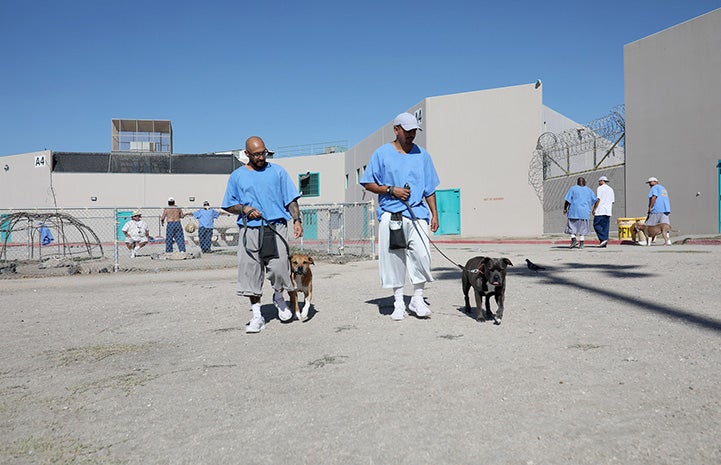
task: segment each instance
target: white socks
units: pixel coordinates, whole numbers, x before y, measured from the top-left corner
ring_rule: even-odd
[[[421,298],[423,297],[425,282],[423,283],[414,284],[414,290],[413,295],[414,299],[416,297]]]
[[[404,303],[404,292],[403,294],[404,288],[402,287],[396,287],[398,288],[394,288],[394,298],[395,302],[400,303]]]
[[[251,308],[253,315],[253,317],[261,317],[261,307],[260,303],[255,303],[257,304],[252,304]]]

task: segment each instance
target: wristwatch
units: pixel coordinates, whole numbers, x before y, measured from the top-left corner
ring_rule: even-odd
[[[294,225],[297,222],[302,224],[302,219],[300,218],[296,218],[294,219],[293,220]]]
[[[394,197],[393,192],[393,186],[388,186],[386,191],[389,196]]]

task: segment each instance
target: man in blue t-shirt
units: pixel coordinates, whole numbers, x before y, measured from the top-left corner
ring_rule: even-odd
[[[671,211],[669,196],[665,187],[661,185],[656,177],[650,177],[646,183],[649,184],[650,190],[648,196],[649,200],[648,207],[648,216],[644,224],[651,226],[659,224],[670,224],[670,220],[669,216]]]
[[[229,213],[223,212],[219,212],[215,209],[211,209],[208,201],[204,201],[203,205],[203,209],[199,209],[192,213],[198,222],[198,235],[200,248],[203,253],[207,253],[211,252],[211,248],[214,225],[214,221],[221,215],[230,215]]]
[[[390,319],[397,321],[405,319],[406,311],[403,291],[407,272],[414,290],[408,309],[420,318],[428,318],[431,313],[423,298],[424,284],[433,280],[430,268],[429,230],[435,233],[439,226],[435,192],[440,182],[429,154],[425,149],[413,143],[417,130],[421,130],[416,117],[408,113],[401,113],[393,121],[394,141],[383,145],[374,152],[360,181],[365,189],[378,195],[379,245],[379,269],[382,287],[394,289],[394,309]],[[400,237],[400,245],[394,245],[395,237]]]
[[[577,185],[571,187],[566,193],[563,212],[567,217],[567,223],[565,233],[570,235],[571,241],[570,248],[583,248],[585,236],[590,233],[590,214],[595,204],[598,199],[595,193],[586,185],[586,181],[584,177],[577,178]]]
[[[246,333],[259,333],[265,326],[265,320],[261,314],[260,303],[265,272],[275,292],[273,298],[280,321],[287,321],[293,316],[285,301],[283,291],[293,290],[290,275],[289,251],[287,247],[288,221],[292,220],[294,236],[298,238],[304,235],[298,201],[300,194],[285,169],[266,160],[269,153],[261,137],[253,136],[246,141],[245,151],[249,161],[230,174],[222,205],[223,210],[237,215],[240,234],[238,257],[238,282],[237,295],[249,297],[253,317],[246,327]],[[271,248],[264,247],[270,244]]]

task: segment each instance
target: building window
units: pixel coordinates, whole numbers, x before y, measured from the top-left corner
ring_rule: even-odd
[[[170,120],[130,120],[112,119],[112,152],[172,153],[172,126]]]
[[[313,173],[307,172],[304,174],[299,175],[299,183],[301,196],[306,197],[318,197],[320,193],[319,173]]]
[[[345,176],[345,189],[348,189],[349,181],[349,176],[347,173]]]

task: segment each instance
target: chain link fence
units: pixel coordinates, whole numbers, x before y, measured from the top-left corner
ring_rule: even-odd
[[[0,277],[16,263],[41,262],[50,258],[65,258],[77,261],[99,259],[111,260],[114,270],[130,267],[139,260],[164,259],[178,259],[178,254],[166,254],[166,229],[160,220],[164,207],[118,208],[0,209]],[[372,202],[310,205],[301,208],[305,236],[295,239],[290,231],[288,241],[292,252],[300,252],[312,255],[350,256],[363,259],[375,257],[375,218]],[[221,215],[214,223],[211,252],[216,266],[235,266],[238,244],[243,241],[235,216]],[[141,211],[143,220],[148,225],[151,238],[148,244],[138,251],[135,258],[131,258],[122,228],[136,209]],[[197,228],[189,233],[186,228],[190,222],[198,224],[191,215],[181,219],[187,256],[202,259]],[[195,209],[183,209],[183,213],[192,213]],[[173,243],[173,252],[178,252],[178,245]]]

